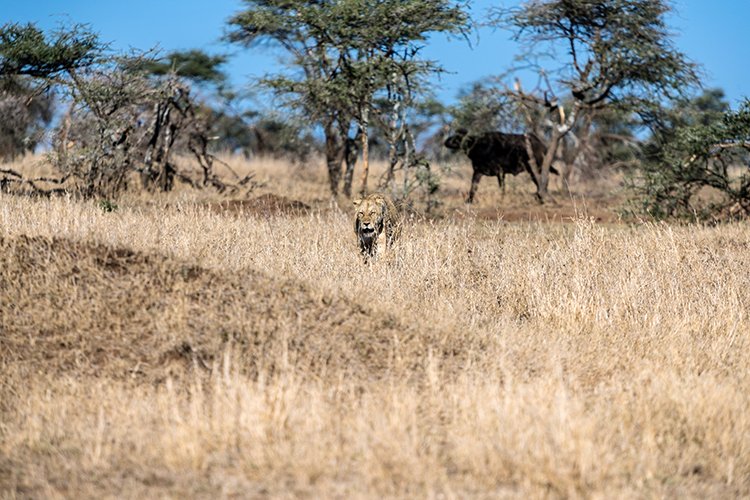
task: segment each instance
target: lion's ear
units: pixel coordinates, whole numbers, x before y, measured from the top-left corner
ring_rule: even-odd
[[[356,207],[358,207],[361,203],[363,201],[362,198],[357,198],[353,200],[353,205]]]

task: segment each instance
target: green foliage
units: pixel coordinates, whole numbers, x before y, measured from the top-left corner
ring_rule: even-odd
[[[81,24],[68,28],[62,28],[48,35],[32,24],[22,25],[15,23],[9,23],[0,27],[0,76],[17,75],[24,75],[41,78],[49,78],[63,72],[75,70],[93,64],[101,54],[105,47],[99,40],[97,35]]]
[[[724,91],[719,88],[705,90],[697,96],[686,99],[676,100],[671,107],[660,109],[660,115],[659,126],[655,128],[654,133],[655,138],[662,139],[677,129],[694,126],[708,126],[721,120],[730,110],[730,106],[725,97]]]
[[[634,113],[614,107],[605,107],[587,112],[564,139],[563,159],[565,163],[575,165],[581,178],[594,178],[604,170],[620,169],[627,172],[638,166],[642,144],[637,134],[643,127]]]
[[[687,60],[686,56],[675,48],[665,22],[665,15],[671,10],[667,0],[546,0],[527,2],[520,9],[502,10],[496,13],[495,22],[510,27],[518,40],[522,41],[532,50],[538,50],[538,45],[544,45],[556,58],[562,49],[570,58],[560,70],[559,83],[569,90],[573,98],[583,104],[590,106],[606,101],[628,107],[636,106],[640,100],[651,101],[682,96],[698,81],[696,66]]]
[[[239,153],[249,156],[255,145],[254,140],[254,134],[246,115],[234,113],[226,109],[217,109],[206,107],[202,109],[207,118],[211,136],[217,138],[212,143],[212,150],[217,151],[236,154]]]
[[[435,63],[413,59],[428,35],[435,32],[458,32],[466,26],[467,18],[461,7],[446,1],[425,2],[421,0],[402,1],[390,0],[381,1],[357,0],[306,2],[299,0],[245,0],[246,9],[231,18],[228,40],[248,46],[268,44],[282,47],[292,58],[288,61],[290,71],[285,74],[271,76],[263,82],[279,93],[293,98],[288,103],[295,107],[301,107],[319,117],[334,113],[355,114],[362,100],[372,100],[373,92],[385,88],[395,70],[400,77],[416,78],[436,68]],[[408,67],[396,65],[407,60],[413,61]]]
[[[50,155],[51,162],[62,174],[77,179],[77,191],[85,197],[116,198],[128,185],[132,172],[141,167],[144,157],[143,148],[148,141],[146,127],[137,127],[136,124],[149,121],[153,101],[170,97],[167,91],[160,92],[145,75],[123,69],[119,64],[112,63],[89,68],[63,83],[64,90],[71,102],[70,109],[55,136],[54,149]]]
[[[459,94],[459,102],[451,108],[452,125],[454,129],[464,128],[471,133],[479,133],[496,130],[510,132],[522,129],[522,124],[515,105],[506,98],[498,87],[490,80],[473,82],[469,88],[462,90]]]
[[[252,133],[251,145],[253,151],[257,154],[271,157],[284,158],[294,162],[304,162],[315,149],[316,141],[308,129],[299,121],[287,119],[272,115],[257,119],[250,129]]]
[[[702,96],[692,101],[692,109],[675,111],[680,118],[677,126],[653,137],[646,149],[642,170],[634,186],[641,197],[642,209],[657,218],[674,217],[706,219],[722,219],[748,216],[750,212],[750,100],[746,100],[738,111],[717,112],[723,107],[719,94],[714,92]]]
[[[217,55],[213,56],[199,49],[193,49],[186,51],[177,51],[169,53],[166,57],[156,60],[148,60],[144,62],[142,69],[149,73],[162,76],[172,73],[200,84],[206,84],[223,85],[227,79],[226,74],[219,68],[226,63],[227,57],[223,55]]]
[[[116,212],[119,208],[117,204],[112,201],[108,199],[103,198],[98,200],[97,205],[103,212],[108,213]]]
[[[421,192],[426,212],[429,213],[439,207],[440,203],[436,196],[440,188],[440,176],[432,169],[430,164],[422,156],[417,156],[409,168],[414,169],[415,173],[413,181],[405,183],[404,194],[406,197],[414,188]]]
[[[29,131],[39,122],[49,123],[51,111],[42,106],[41,97],[53,88],[68,101],[68,112],[63,116],[53,141],[53,149],[47,157],[63,177],[49,182],[60,182],[72,178],[77,193],[83,196],[113,199],[139,175],[142,186],[151,189],[170,190],[176,178],[195,186],[211,186],[221,191],[229,188],[238,189],[219,180],[213,173],[213,158],[208,149],[208,128],[185,80],[177,74],[178,70],[195,81],[223,81],[218,69],[224,58],[208,56],[199,51],[170,54],[170,68],[175,71],[165,71],[148,53],[125,56],[104,53],[106,47],[86,27],[78,25],[47,34],[34,25],[5,24],[0,31],[0,119],[12,114],[10,124],[15,135],[0,128],[0,149],[17,152],[19,135],[25,147],[33,141]],[[204,173],[201,184],[180,171],[172,159],[176,150],[192,153]]]
[[[703,93],[691,100],[688,106],[675,108],[679,111],[678,116],[683,125],[709,125],[724,117],[730,110],[730,106],[726,99],[723,89],[719,88],[714,88],[703,91]]]

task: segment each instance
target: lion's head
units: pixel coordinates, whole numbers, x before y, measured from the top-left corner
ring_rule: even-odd
[[[355,230],[360,239],[365,243],[375,240],[383,230],[385,219],[387,212],[387,205],[385,199],[380,195],[374,194],[363,198],[355,199],[353,202],[356,209]]]

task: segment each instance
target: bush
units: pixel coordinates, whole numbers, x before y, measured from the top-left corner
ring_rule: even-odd
[[[670,133],[656,138],[647,148],[641,172],[636,183],[636,188],[641,196],[642,208],[648,213],[659,218],[669,217],[696,218],[702,220],[723,220],[729,218],[747,217],[750,213],[750,156],[750,100],[746,100],[736,112],[725,112],[720,118],[708,123],[701,122],[680,126]]]

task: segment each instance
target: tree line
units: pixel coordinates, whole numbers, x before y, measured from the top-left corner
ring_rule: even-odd
[[[748,168],[750,102],[731,111],[720,89],[700,90],[700,68],[674,45],[665,19],[671,8],[668,0],[535,0],[510,8],[491,8],[480,23],[469,16],[469,2],[412,0],[244,0],[243,8],[227,21],[225,42],[251,50],[272,50],[284,53],[285,66],[254,83],[272,93],[285,111],[283,117],[247,112],[222,69],[227,57],[191,50],[163,55],[148,52],[115,54],[86,26],[73,26],[46,33],[34,25],[6,24],[0,30],[0,155],[7,160],[38,145],[56,113],[62,116],[55,130],[50,160],[60,173],[59,183],[72,178],[81,195],[113,197],[128,186],[135,171],[145,189],[170,190],[175,180],[222,191],[238,191],[252,184],[252,177],[225,179],[215,175],[216,151],[288,155],[304,161],[315,152],[325,158],[331,195],[367,192],[377,186],[405,198],[420,189],[428,201],[439,188],[433,160],[440,159],[440,134],[461,127],[474,134],[495,129],[525,134],[529,152],[534,135],[547,146],[541,162],[529,155],[539,203],[551,202],[548,186],[551,166],[560,160],[585,172],[626,168],[643,211],[657,217],[745,217],[750,211],[750,177]],[[446,34],[460,41],[482,26],[506,30],[520,44],[514,67],[501,69],[465,91],[455,106],[446,106],[431,97],[431,84],[444,68],[422,54],[432,35]],[[191,154],[203,172],[200,180],[183,173],[174,159],[178,152]],[[0,187],[35,182],[6,167],[0,170]],[[369,178],[370,149],[387,161],[382,179]],[[363,159],[355,179],[357,158]]]

